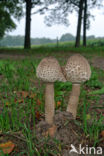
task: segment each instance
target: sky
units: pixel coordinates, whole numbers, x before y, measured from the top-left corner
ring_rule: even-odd
[[[70,14],[68,18],[69,20],[70,25],[67,27],[63,25],[54,25],[50,27],[46,26],[44,22],[44,17],[45,16],[37,14],[33,15],[32,14],[31,31],[31,37],[34,38],[39,37],[37,38],[45,37],[49,38],[54,39],[58,37],[59,39],[63,34],[68,33],[70,33],[74,35],[74,36],[76,35],[77,21],[77,14],[75,12],[72,14]],[[104,36],[104,12],[102,8],[102,10],[94,9],[92,12],[92,14],[95,16],[95,20],[91,19],[91,23],[90,28],[87,32],[87,35],[95,35],[96,37],[100,36],[100,37]],[[23,35],[24,37],[25,29],[25,15],[18,23],[16,20],[17,28],[11,32],[10,32],[6,35]]]

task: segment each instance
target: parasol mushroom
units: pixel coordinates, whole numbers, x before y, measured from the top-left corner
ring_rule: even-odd
[[[38,66],[36,72],[37,77],[41,80],[46,83],[45,94],[45,120],[48,124],[52,125],[53,124],[53,120],[55,108],[53,107],[55,107],[54,96],[54,82],[56,81],[60,81],[65,82],[66,80],[63,74],[60,66],[57,60],[58,59],[56,59],[52,57],[47,57],[43,59]]]
[[[87,58],[85,58],[79,54],[74,54],[76,55],[71,56],[68,60],[64,69],[65,74],[66,78],[66,80],[72,82],[72,91],[68,102],[67,111],[71,113],[72,113],[73,117],[76,118],[77,108],[80,92],[80,84],[90,79],[91,73],[90,65],[89,64],[87,60],[85,59]]]

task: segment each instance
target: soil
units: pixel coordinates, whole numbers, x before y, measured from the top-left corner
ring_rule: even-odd
[[[84,135],[82,129],[78,126],[76,122],[73,118],[72,115],[67,112],[65,112],[57,111],[54,120],[54,122],[57,128],[54,138],[50,138],[48,141],[47,145],[48,147],[51,146],[51,150],[53,148],[59,150],[56,145],[54,141],[53,140],[55,139],[59,141],[61,145],[60,156],[78,156],[78,154],[74,153],[75,152],[70,153],[71,148],[71,144],[75,146],[78,151],[80,143],[82,147],[86,147],[86,145],[89,145],[89,148],[91,144]],[[48,137],[47,135],[47,131],[50,127],[45,121],[41,121],[36,127],[36,136],[39,142],[38,148],[40,148],[45,144],[44,137]],[[84,154],[80,154],[82,155]],[[85,153],[84,155],[85,156]]]
[[[11,59],[15,60],[19,59],[23,59],[27,57],[28,57],[28,55],[18,54],[5,54],[7,53],[4,54],[0,53],[0,59]]]
[[[99,68],[103,70],[104,70],[104,58],[100,57],[95,57],[94,60],[93,58],[91,62],[94,67]]]

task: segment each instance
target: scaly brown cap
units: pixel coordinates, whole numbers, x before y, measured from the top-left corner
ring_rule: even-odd
[[[76,54],[74,55],[69,58],[65,67],[65,71],[66,77],[67,80],[72,82],[73,83],[79,83],[84,82],[90,79],[91,73],[90,65],[89,64],[87,60],[85,59],[87,58],[85,58],[79,54]]]
[[[60,66],[57,60],[58,59],[56,59],[52,57],[47,57],[43,59],[38,66],[36,72],[37,77],[41,80],[45,82],[51,82],[60,81],[65,82],[66,80],[63,74]]]

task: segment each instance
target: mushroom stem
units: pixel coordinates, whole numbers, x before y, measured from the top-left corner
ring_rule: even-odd
[[[54,83],[48,83],[46,84],[45,95],[45,120],[48,124],[52,125],[53,124],[53,120],[55,108],[54,97]]]
[[[77,108],[79,99],[80,91],[80,84],[73,84],[72,87],[72,91],[70,95],[67,108],[67,112],[73,113],[72,114],[73,116],[76,120]]]

